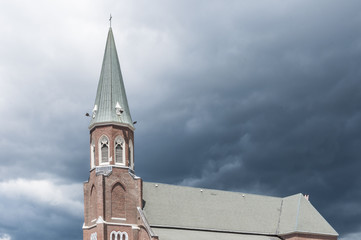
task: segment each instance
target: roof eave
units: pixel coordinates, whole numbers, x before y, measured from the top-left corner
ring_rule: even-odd
[[[106,121],[108,122],[99,122],[90,124],[88,128],[90,131],[94,128],[98,126],[114,125],[116,126],[127,127],[133,131],[135,131],[135,127],[127,123],[122,123],[110,121]]]

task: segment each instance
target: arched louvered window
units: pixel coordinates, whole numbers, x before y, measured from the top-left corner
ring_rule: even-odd
[[[108,146],[104,144],[103,146],[102,144],[101,151],[102,156],[101,160],[102,158],[102,163],[104,163],[108,161]]]
[[[99,144],[99,150],[100,148],[99,155],[100,155],[99,157],[100,161],[102,164],[110,162],[109,161],[109,141],[107,137],[106,136],[102,136],[100,139]]]
[[[115,163],[118,164],[124,165],[125,160],[124,143],[124,139],[120,136],[118,136],[115,140],[115,144],[114,148],[115,152]]]
[[[116,163],[123,163],[123,156],[122,158],[123,149],[122,145],[116,145]]]

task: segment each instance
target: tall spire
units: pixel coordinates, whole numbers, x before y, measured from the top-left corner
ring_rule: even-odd
[[[91,121],[89,127],[91,130],[94,126],[111,124],[127,126],[134,131],[134,127],[129,109],[124,85],[114,39],[112,29],[110,26],[109,30],[106,45],[98,87]]]

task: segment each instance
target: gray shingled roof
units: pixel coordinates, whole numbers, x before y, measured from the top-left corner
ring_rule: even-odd
[[[96,99],[95,101],[92,119],[89,127],[90,129],[97,125],[102,125],[110,123],[128,126],[133,129],[134,128],[129,109],[124,85],[114,39],[111,27],[108,34],[104,56],[102,66],[101,73],[98,85]],[[117,114],[116,108],[120,109]]]
[[[216,190],[187,187],[155,183],[143,182],[143,198],[146,202],[143,210],[149,223],[152,228],[160,227],[181,229],[220,231],[232,233],[262,234],[265,235],[280,235],[297,232],[321,234],[337,236],[337,233],[317,211],[310,202],[305,199],[302,194],[298,194],[284,198],[273,197]]]

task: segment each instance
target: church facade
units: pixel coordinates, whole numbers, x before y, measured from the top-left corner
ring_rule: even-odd
[[[230,240],[274,240],[278,239],[297,240],[335,240],[339,237],[337,233],[302,194],[298,194],[282,198],[216,190],[187,187],[156,183],[143,182],[141,178],[135,175],[134,168],[134,126],[129,109],[112,29],[110,28],[108,34],[99,82],[94,106],[89,127],[90,131],[90,175],[88,181],[84,183],[84,211],[83,240],[90,240],[211,240],[215,239]]]

